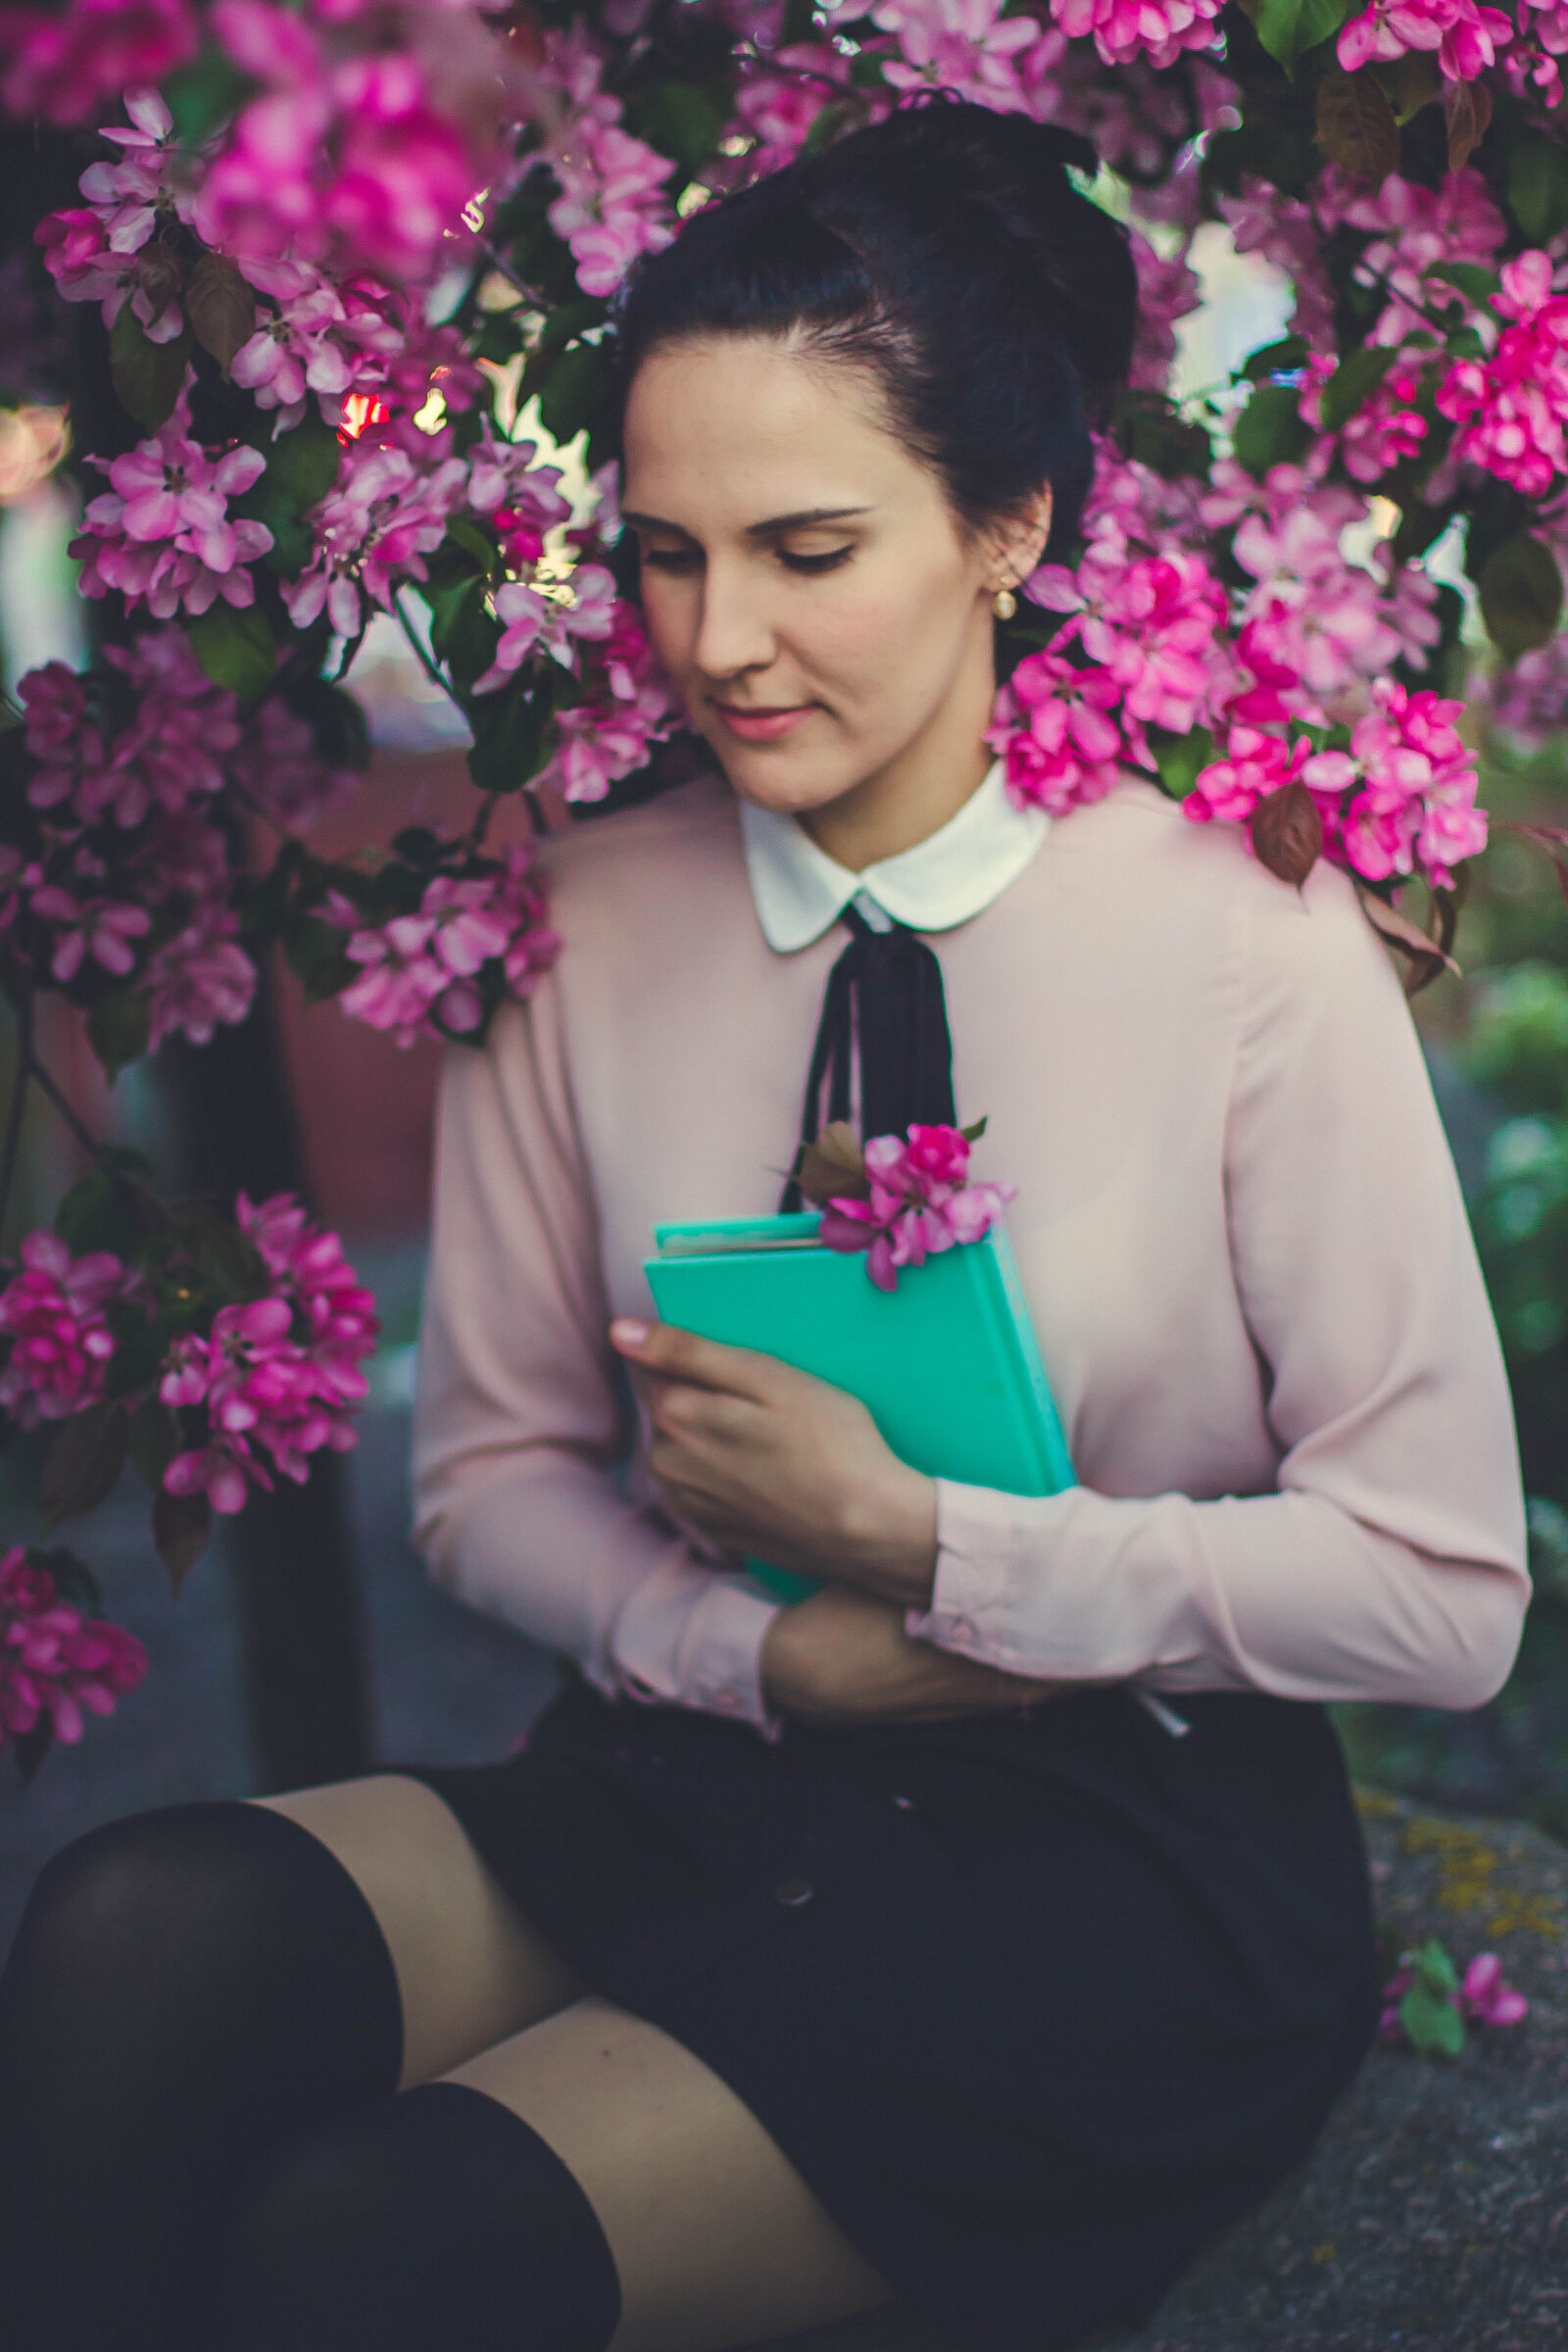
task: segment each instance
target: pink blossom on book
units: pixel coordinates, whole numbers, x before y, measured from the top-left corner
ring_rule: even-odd
[[[824,1246],[844,1252],[866,1251],[868,1275],[880,1290],[894,1291],[902,1268],[923,1264],[926,1257],[984,1237],[1017,1194],[1013,1185],[968,1182],[969,1139],[954,1126],[912,1124],[904,1139],[892,1134],[869,1139],[862,1148],[868,1198],[833,1196],[822,1210],[819,1234]]]

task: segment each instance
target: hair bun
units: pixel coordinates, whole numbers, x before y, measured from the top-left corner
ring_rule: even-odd
[[[879,123],[850,133],[821,157],[823,182],[860,193],[880,190],[897,209],[921,218],[928,236],[974,263],[988,232],[1012,250],[1077,367],[1091,416],[1102,423],[1128,376],[1136,318],[1137,282],[1127,232],[1086,191],[1101,168],[1093,143],[1081,133],[1015,113],[1001,113],[941,90],[918,93]]]

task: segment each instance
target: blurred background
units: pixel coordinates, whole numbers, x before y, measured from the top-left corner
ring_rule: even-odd
[[[174,1601],[147,1536],[145,1498],[127,1483],[71,1534],[97,1568],[111,1613],[149,1645],[148,1679],[75,1748],[59,1748],[29,1787],[0,1789],[0,1945],[43,1858],[93,1824],[150,1805],[294,1785],[385,1760],[472,1761],[508,1752],[556,1681],[547,1656],[434,1592],[408,1545],[407,1451],[417,1341],[436,1049],[399,1050],[331,1004],[308,1012],[282,970],[250,1021],[200,1052],[169,1047],[108,1088],[68,1008],[51,1002],[47,1056],[91,1127],[148,1151],[174,1181],[258,1194],[298,1184],[378,1296],[383,1330],[358,1446],[268,1516],[253,1507],[223,1532]],[[1359,1778],[1457,1808],[1524,1815],[1568,1838],[1568,917],[1549,862],[1505,834],[1483,862],[1461,932],[1464,978],[1446,977],[1418,1000],[1417,1013],[1504,1337],[1523,1440],[1538,1592],[1516,1673],[1496,1702],[1468,1716],[1375,1708],[1340,1709],[1340,1727]],[[67,552],[79,495],[59,467],[70,424],[60,411],[25,402],[0,412],[0,661],[7,685],[45,660],[80,661],[86,616]],[[324,852],[388,837],[411,819],[456,820],[471,807],[461,722],[390,626],[377,622],[351,678],[368,718],[374,756],[353,801],[313,837]],[[1495,816],[1568,821],[1568,735],[1549,647],[1537,707],[1471,715],[1484,754],[1482,798]],[[1181,325],[1183,389],[1213,386],[1289,313],[1287,281],[1207,228],[1199,234],[1205,306]],[[4,1250],[48,1215],[81,1164],[57,1120],[31,1122]],[[32,1531],[39,1447],[23,1438],[0,1456],[0,1530]],[[0,381],[19,380],[20,366],[0,331]],[[21,316],[0,285],[0,320]]]

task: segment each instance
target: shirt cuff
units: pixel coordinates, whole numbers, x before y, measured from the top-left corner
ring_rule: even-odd
[[[761,1687],[760,1654],[763,1636],[783,1603],[762,1594],[748,1578],[688,1567],[661,1591],[648,1591],[621,1614],[612,1644],[619,1682],[633,1699],[678,1704],[748,1723],[771,1742],[779,1738],[783,1722],[767,1706]]]
[[[1016,1498],[997,1491],[937,1479],[937,1558],[930,1608],[906,1611],[906,1631],[912,1637],[986,1662],[1014,1664],[1008,1638],[1008,1604],[1014,1544],[1013,1508]]]

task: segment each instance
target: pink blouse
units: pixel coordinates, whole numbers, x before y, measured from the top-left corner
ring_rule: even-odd
[[[1006,821],[996,777],[941,835],[861,878],[900,919],[926,923],[944,966],[960,1119],[989,1118],[974,1172],[1018,1186],[1006,1222],[1081,1484],[1044,1500],[940,1481],[934,1603],[906,1622],[921,1638],[1028,1676],[1135,1680],[1151,1692],[1254,1688],[1289,1697],[1477,1706],[1506,1678],[1528,1595],[1520,1475],[1504,1369],[1448,1152],[1401,988],[1342,872],[1319,865],[1299,895],[1256,864],[1235,827],[1191,825],[1157,790],[1135,780],[1067,818]],[[449,1050],[439,1118],[435,1211],[415,1440],[416,1537],[442,1586],[579,1662],[598,1690],[730,1714],[777,1736],[759,1685],[759,1647],[777,1601],[662,1512],[607,1320],[653,1310],[641,1265],[655,1221],[770,1212],[798,1134],[805,1072],[851,878],[813,848],[793,873],[718,778],[547,843],[563,959],[528,1004],[501,1013],[486,1050]],[[930,887],[946,860],[957,879],[957,914]]]

